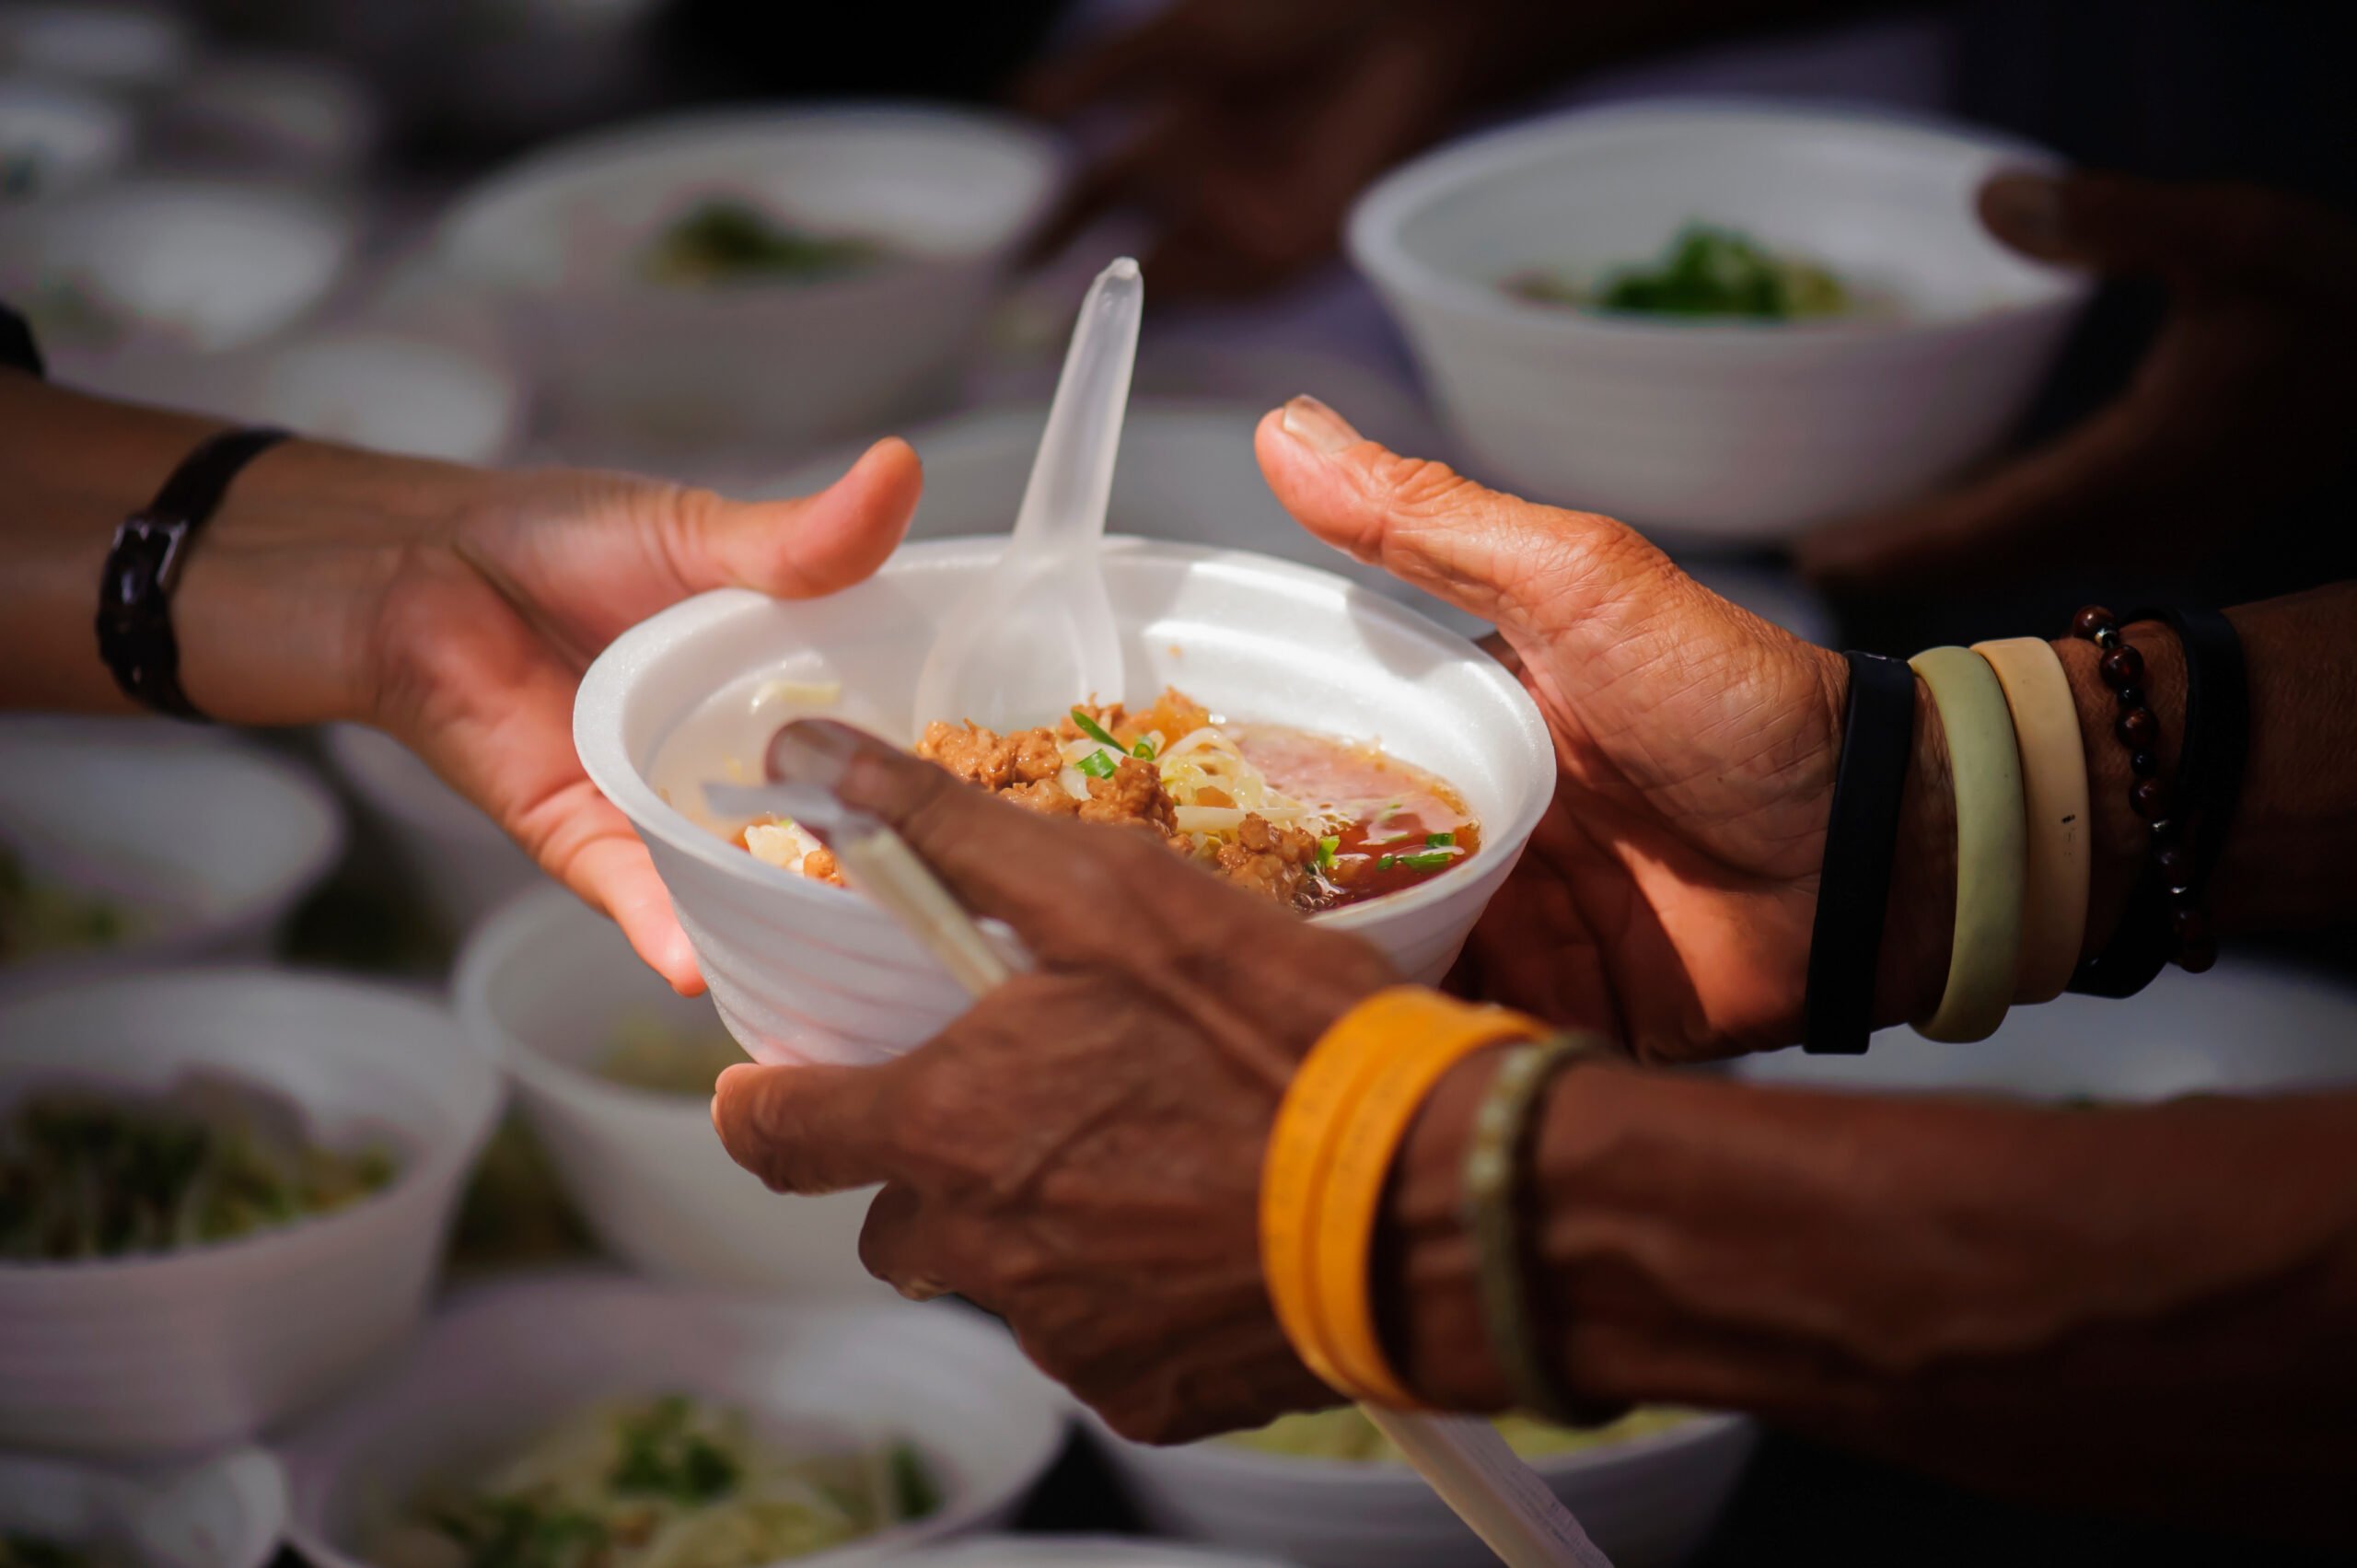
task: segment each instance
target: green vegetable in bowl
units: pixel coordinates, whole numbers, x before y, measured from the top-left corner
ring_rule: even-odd
[[[1534,302],[1574,306],[1606,313],[1782,321],[1820,319],[1852,312],[1856,303],[1836,274],[1817,263],[1778,255],[1739,231],[1699,222],[1687,225],[1652,265],[1622,268],[1588,289],[1557,273],[1535,271],[1507,281],[1507,292]]]
[[[129,912],[110,901],[86,894],[33,871],[4,845],[0,845],[0,964],[53,952],[114,945],[133,935],[136,923]]]
[[[816,234],[776,220],[749,203],[735,200],[709,200],[669,226],[646,250],[642,264],[644,276],[660,285],[694,286],[741,282],[810,281],[865,269],[882,259],[882,247],[863,238]]]
[[[170,1251],[233,1239],[349,1206],[390,1183],[395,1162],[379,1148],[341,1153],[318,1146],[263,1115],[258,1100],[221,1086],[206,1085],[181,1097],[192,1104],[103,1098],[83,1092],[45,1094],[18,1102],[0,1121],[0,1260],[62,1261]]]
[[[1232,1434],[1218,1440],[1227,1445],[1290,1458],[1405,1464],[1407,1459],[1362,1411],[1353,1406],[1289,1415],[1258,1431]],[[1496,1417],[1493,1423],[1515,1452],[1528,1459],[1588,1450],[1667,1430],[1690,1418],[1687,1411],[1642,1408],[1605,1426],[1585,1431],[1562,1428],[1517,1414]]]
[[[715,1024],[698,1029],[679,1029],[648,1014],[623,1018],[615,1029],[612,1046],[596,1066],[598,1075],[617,1084],[657,1093],[709,1098],[714,1091],[714,1080],[726,1068],[749,1060],[726,1030]]]

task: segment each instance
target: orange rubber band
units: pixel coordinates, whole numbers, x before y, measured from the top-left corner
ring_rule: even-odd
[[[1279,1322],[1311,1371],[1345,1396],[1406,1408],[1414,1402],[1383,1356],[1371,1301],[1369,1271],[1376,1225],[1392,1159],[1422,1102],[1450,1066],[1484,1046],[1544,1035],[1544,1025],[1504,1009],[1467,1005],[1422,988],[1399,987],[1369,997],[1336,1022],[1312,1050],[1281,1104],[1263,1171],[1260,1220],[1263,1271]]]

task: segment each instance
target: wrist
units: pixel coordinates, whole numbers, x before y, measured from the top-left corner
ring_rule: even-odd
[[[1878,1026],[1925,1018],[1937,1007],[1946,982],[1954,938],[1956,888],[1956,821],[1951,769],[1945,731],[1928,687],[1920,678],[1915,680],[1913,746],[1905,780],[1876,986],[1875,1015]]]
[[[2084,750],[2092,822],[2088,916],[2081,958],[2091,958],[2103,951],[2118,928],[2150,850],[2151,834],[2129,804],[2133,779],[2129,750],[2113,733],[2120,707],[2098,674],[2099,648],[2082,638],[2066,638],[2054,644],[2072,688]],[[2144,621],[2123,629],[2123,639],[2143,656],[2143,701],[2160,721],[2160,778],[2174,781],[2183,744],[2185,678],[2182,650],[2165,626]]]

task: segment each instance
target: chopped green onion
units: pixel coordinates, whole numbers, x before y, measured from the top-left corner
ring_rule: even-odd
[[[1102,750],[1090,752],[1074,765],[1086,776],[1097,779],[1109,779],[1114,776],[1119,767],[1113,756]]]
[[[1099,723],[1080,707],[1074,707],[1070,711],[1073,721],[1085,736],[1119,752],[1126,749]]]
[[[1321,867],[1331,867],[1336,862],[1341,842],[1340,836],[1329,836],[1318,839],[1318,865]]]
[[[1149,738],[1141,738],[1131,749],[1131,755],[1141,760],[1153,761],[1156,756],[1156,749]]]
[[[1400,865],[1412,870],[1434,870],[1448,865],[1456,857],[1452,852],[1445,850],[1431,850],[1397,857]]]
[[[1429,846],[1452,846],[1455,842],[1455,835],[1453,830],[1427,834],[1423,842]]]
[[[1376,868],[1378,872],[1391,869],[1395,864],[1399,863],[1400,857],[1387,854],[1379,856],[1376,864]]]

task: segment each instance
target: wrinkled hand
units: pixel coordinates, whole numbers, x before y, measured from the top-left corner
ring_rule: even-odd
[[[1376,951],[1353,937],[1318,928],[1180,862],[1148,834],[1029,814],[958,784],[945,772],[839,725],[807,720],[787,733],[841,765],[837,795],[890,823],[970,910],[1005,920],[1024,939],[1039,967],[994,990],[929,1044],[882,1067],[732,1067],[720,1078],[713,1116],[730,1155],[777,1190],[816,1194],[883,1182],[861,1241],[868,1268],[914,1297],[956,1293],[1007,1319],[1028,1353],[1128,1436],[1175,1442],[1333,1400],[1295,1358],[1273,1317],[1260,1276],[1257,1226],[1259,1173],[1274,1111],[1299,1060],[1339,1015],[1396,978]]]
[[[879,442],[838,482],[814,497],[749,505],[623,474],[561,470],[465,477],[462,505],[392,551],[363,623],[372,628],[358,660],[366,716],[423,755],[445,779],[488,813],[549,872],[618,922],[641,956],[682,992],[702,988],[695,959],[644,844],[583,773],[572,740],[572,702],[582,668],[620,632],[688,595],[735,585],[786,598],[811,598],[848,587],[873,573],[897,544],[916,503],[922,472],[905,443]]]
[[[1281,503],[1316,536],[1500,627],[1506,653],[1553,732],[1561,772],[1555,803],[1469,945],[1464,979],[1481,997],[1613,1035],[1645,1060],[1689,1060],[1795,1041],[1847,683],[1843,662],[1709,593],[1634,531],[1608,517],[1539,505],[1489,490],[1439,464],[1402,458],[1364,439],[1315,400],[1299,399],[1262,421],[1257,438],[1261,468]],[[1919,759],[1912,773],[1893,929],[1885,940],[1886,1017],[1916,1009],[1926,946],[1945,958],[1946,903],[1905,890],[1916,877],[1937,884],[1944,757],[1920,755],[1938,726],[1920,725]],[[1901,917],[1926,905],[1933,926],[1916,932]]]
[[[2234,545],[2240,523],[2306,493],[2347,466],[2357,394],[2357,223],[2317,202],[2250,187],[2161,184],[2119,177],[2003,175],[1982,189],[1980,212],[1991,233],[2029,257],[2114,274],[2158,276],[2170,289],[2170,311],[2159,336],[2120,400],[2049,446],[1956,491],[1828,528],[1802,544],[1803,568],[1834,587],[1945,587],[1986,580],[2032,556],[2049,563],[2106,561],[2120,549],[2172,551],[2181,564]]]

